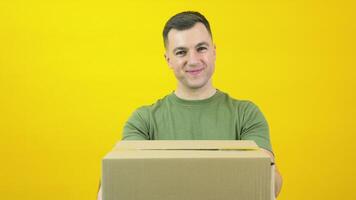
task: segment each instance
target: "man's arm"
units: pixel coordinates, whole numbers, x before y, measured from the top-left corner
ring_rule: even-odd
[[[243,126],[241,136],[241,140],[251,140],[255,141],[258,146],[265,152],[270,156],[271,160],[275,165],[275,198],[279,195],[282,185],[282,178],[277,167],[275,163],[269,136],[269,127],[267,122],[265,118],[262,113],[256,105],[251,102],[248,102],[245,107],[238,112],[244,115],[240,118],[244,119],[241,123]]]
[[[148,127],[147,123],[148,119],[148,115],[147,112],[144,107],[141,107],[134,112],[125,124],[123,130],[122,136],[122,140],[148,140],[149,138]],[[99,188],[98,193],[97,200],[102,200],[102,189],[100,181],[99,184]]]
[[[135,110],[130,117],[124,126],[122,136],[122,140],[148,140],[150,139],[149,132],[149,116],[147,108],[143,106]]]
[[[99,184],[99,188],[97,198],[97,200],[102,200],[102,190],[100,182]]]
[[[271,158],[271,163],[272,161],[275,165],[275,175],[274,180],[275,178],[275,184],[274,189],[275,189],[274,193],[275,191],[275,198],[276,196],[276,199],[279,194],[281,190],[283,181],[282,178],[282,177],[277,167],[275,162],[274,155],[269,151],[265,149],[261,148],[261,150],[268,154]]]

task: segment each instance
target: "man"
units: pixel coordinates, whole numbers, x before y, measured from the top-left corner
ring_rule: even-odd
[[[148,106],[144,106],[136,110],[124,126],[123,135],[123,140],[254,140],[260,148],[264,150],[271,158],[274,163],[274,158],[270,142],[268,125],[263,115],[255,104],[248,101],[242,101],[231,98],[228,94],[214,88],[211,77],[214,72],[216,56],[216,48],[213,42],[212,35],[209,23],[204,16],[197,12],[189,12],[181,12],[169,19],[164,28],[163,33],[164,43],[166,51],[164,56],[169,66],[173,71],[177,80],[177,87],[174,92],[159,100],[155,104]],[[275,196],[278,196],[282,183],[282,179],[276,166],[275,181]],[[101,199],[101,189],[99,192],[98,199]]]

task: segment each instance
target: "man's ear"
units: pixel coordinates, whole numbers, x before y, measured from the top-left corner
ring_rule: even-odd
[[[170,59],[168,55],[167,56],[167,52],[165,52],[164,55],[164,57],[169,67],[171,67],[170,64]]]
[[[213,54],[214,58],[215,61],[216,59],[216,45],[214,44]]]
[[[165,54],[164,52],[164,57],[167,63],[169,63],[169,59],[166,52]]]

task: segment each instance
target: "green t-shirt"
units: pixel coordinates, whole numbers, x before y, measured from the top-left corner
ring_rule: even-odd
[[[233,99],[227,94],[219,90],[210,98],[202,100],[186,100],[178,98],[173,92],[149,106],[144,106],[137,109],[125,124],[123,132],[123,140],[254,140],[259,147],[272,151],[269,135],[269,129],[268,124],[263,115],[256,105],[249,101],[245,101]]]

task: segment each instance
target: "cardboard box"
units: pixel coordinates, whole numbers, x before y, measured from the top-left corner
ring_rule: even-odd
[[[120,141],[114,149],[103,158],[102,165],[102,182],[103,200],[270,200],[274,199],[274,167],[271,163],[270,157],[264,152],[260,150],[253,141],[225,141],[219,140],[199,141],[195,140],[191,141],[175,140],[156,140],[154,141]]]

